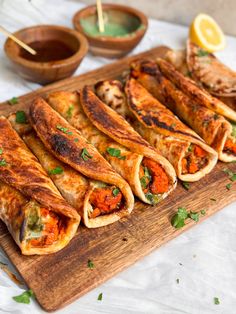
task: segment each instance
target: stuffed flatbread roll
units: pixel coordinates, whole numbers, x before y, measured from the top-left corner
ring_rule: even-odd
[[[128,121],[132,125],[137,121],[135,116],[128,107],[127,100],[124,89],[124,85],[118,80],[106,80],[104,81],[100,81],[96,84],[95,85],[95,91],[98,96],[105,104],[111,108]]]
[[[187,127],[165,107],[154,98],[135,80],[132,78],[127,81],[126,88],[127,101],[123,103],[122,106],[128,106],[127,102],[129,103],[130,112],[132,110],[131,119],[134,114],[137,120],[133,124],[136,130],[138,130],[143,137],[150,142],[150,144],[157,148],[160,153],[169,160],[174,167],[179,178],[185,181],[196,181],[212,170],[217,161],[217,154],[201,140],[197,134]],[[97,93],[105,102],[107,98],[106,95],[113,92],[117,96],[121,96],[123,92],[119,87],[119,83],[115,86],[114,81],[109,89],[109,82],[104,82],[103,86],[100,84],[97,89]],[[116,107],[116,103],[117,97],[114,97],[114,102],[110,102],[110,106]]]
[[[54,253],[64,248],[68,244],[75,234],[79,225],[79,221],[74,220],[66,216],[58,214],[51,210],[46,208],[31,198],[27,198],[17,190],[9,185],[0,181],[0,218],[6,225],[10,233],[24,255],[40,255]]]
[[[232,70],[218,60],[213,54],[208,52],[202,48],[188,40],[187,45],[187,53],[186,57],[188,68],[192,75],[193,79],[200,83],[200,84],[212,94],[218,96],[222,96],[229,97],[236,96],[236,72]]]
[[[43,167],[49,175],[56,186],[62,195],[67,201],[71,205],[78,211],[81,216],[84,223],[88,228],[99,227],[103,226],[108,223],[108,219],[100,219],[99,216],[104,215],[104,208],[109,205],[109,201],[113,203],[113,207],[117,198],[117,197],[111,193],[111,199],[105,199],[103,204],[96,204],[97,210],[93,210],[95,204],[91,203],[96,199],[98,188],[105,189],[105,184],[101,182],[91,180],[85,177],[77,171],[59,160],[47,150],[32,128],[29,124],[20,125],[15,122],[15,114],[11,114],[8,118],[11,122],[14,128],[23,136],[23,140],[38,159]],[[105,191],[101,193],[106,193],[106,189]],[[115,189],[114,185],[113,189]]]
[[[167,52],[165,56],[165,60],[169,62],[180,72],[185,76],[187,76],[192,79],[193,79],[191,73],[188,68],[186,61],[186,50],[179,50],[177,51],[171,50]],[[228,95],[229,96],[224,96],[216,95],[217,98],[226,105],[235,111],[236,111],[236,96],[232,96]],[[202,85],[197,80],[196,83]],[[223,116],[224,115],[224,111],[222,111]],[[230,115],[229,118],[231,120]],[[214,95],[214,93],[211,94]]]
[[[235,160],[234,148],[233,141],[231,144],[232,125],[222,116],[202,105],[194,96],[190,97],[185,94],[172,83],[178,76],[182,81],[186,80],[182,74],[176,71],[172,65],[163,60],[158,59],[157,62],[160,66],[160,70],[155,63],[150,61],[145,63],[145,70],[149,66],[153,72],[152,76],[147,74],[142,79],[142,83],[145,88],[152,91],[152,95],[164,104],[182,120],[186,123],[199,135],[206,141],[206,143],[216,150],[219,155],[219,159],[225,162],[230,162]],[[168,80],[163,74],[170,74],[168,76],[172,80]],[[139,72],[136,68],[136,74]]]
[[[186,77],[179,72],[175,71],[174,67],[169,65],[169,63],[162,59],[158,58],[157,62],[160,68],[164,75],[174,83],[179,89],[190,97],[197,101],[202,105],[210,109],[219,114],[224,116],[228,119],[236,122],[236,112],[228,106],[218,99],[209,94],[207,91],[199,87],[194,81],[187,77]]]
[[[90,227],[97,227],[106,225],[114,222],[131,213],[134,204],[134,200],[132,192],[127,182],[123,179],[113,170],[109,164],[98,152],[94,146],[87,142],[75,128],[68,124],[68,122],[57,113],[42,99],[39,98],[34,101],[30,107],[29,119],[37,134],[48,150],[57,158],[64,163],[70,166],[81,174],[88,178],[96,181],[95,187],[91,188],[86,195],[85,200],[85,204],[88,213],[92,213],[83,217],[86,225]]]
[[[93,227],[101,227],[113,220],[99,219],[109,211],[109,206],[112,207],[111,210],[115,209],[118,204],[121,200],[121,192],[117,190],[117,195],[112,191],[116,191],[116,186],[106,186],[103,182],[90,180],[83,176],[79,172],[67,165],[56,159],[52,154],[48,152],[43,144],[37,136],[33,133],[24,136],[24,140],[35,155],[37,157],[44,168],[49,174],[55,184],[63,196],[73,207],[77,209],[81,216],[85,225],[90,228]],[[56,174],[54,170],[62,170],[62,173]],[[101,196],[101,201],[96,200]]]
[[[187,49],[183,50],[176,50],[178,51],[171,50],[167,52],[164,59],[174,65],[176,69],[186,76],[192,78],[198,85],[202,87],[209,92],[209,93],[218,97],[224,102],[231,104],[231,101],[236,97],[235,88],[236,76],[236,72],[230,69],[219,61],[214,55],[208,52],[190,41],[187,41]]]
[[[127,121],[132,125],[132,124],[136,119],[135,117],[130,110],[126,103],[126,96],[124,90],[124,85],[118,80],[106,80],[104,81],[100,81],[95,84],[95,92],[102,101],[120,115]]]
[[[76,210],[65,201],[60,194],[37,160],[28,149],[18,135],[11,126],[6,118],[0,116],[0,146],[1,150],[0,167],[0,177],[1,183],[0,188],[1,218],[5,223],[16,242],[21,249],[23,254],[29,255],[36,254],[47,254],[55,252],[66,246],[75,234],[80,221],[80,217]]]
[[[89,119],[82,108],[78,93],[62,92],[54,92],[48,96],[47,100],[52,107],[54,109],[59,113],[85,137],[90,143],[94,145],[112,166],[122,177],[126,179],[135,195],[147,204],[154,204],[163,199],[169,194],[174,187],[176,179],[174,171],[172,167],[165,159],[153,151],[153,156],[149,158],[142,154],[140,154],[141,150],[134,152],[130,148],[130,144],[128,147],[120,144],[115,140],[110,137],[111,135],[109,131],[106,135],[93,125],[93,119]],[[99,106],[99,99],[93,94],[95,97],[95,101],[94,105],[98,110]],[[81,101],[86,105],[89,99],[85,99]],[[112,120],[108,116],[107,119]],[[151,196],[153,193],[153,199]]]
[[[4,117],[0,117],[0,146],[1,150],[0,173],[0,180],[14,187],[27,196],[33,198],[45,206],[51,208],[59,214],[64,214],[74,219],[81,219],[74,208],[67,204],[67,203],[62,197],[35,157],[26,146],[23,141],[12,127],[9,121]]]
[[[213,169],[217,161],[217,153],[212,149],[193,131],[185,125],[170,111],[158,101],[142,86],[134,79],[132,78],[126,82],[126,89],[127,101],[131,110],[136,116],[139,122],[147,128],[152,129],[161,135],[173,137],[174,139],[173,151],[171,146],[168,145],[171,154],[175,165],[177,174],[179,174],[179,178],[186,181],[194,181],[198,180]],[[182,143],[179,148],[176,144],[176,140],[180,140]],[[162,143],[165,148],[165,138]],[[149,136],[149,141],[154,141],[150,138]],[[183,149],[183,148],[187,143],[187,147]]]

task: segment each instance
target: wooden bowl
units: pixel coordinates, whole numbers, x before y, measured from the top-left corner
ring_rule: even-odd
[[[115,36],[107,34],[101,35],[98,30],[97,21],[97,11],[95,5],[89,6],[79,11],[74,15],[73,20],[74,27],[88,39],[89,43],[89,49],[93,54],[109,58],[117,58],[125,55],[133,49],[140,41],[146,32],[148,25],[148,21],[145,15],[141,12],[133,8],[126,6],[111,4],[103,4],[103,10],[105,18],[105,25],[110,22],[114,25],[119,25],[123,30],[127,30],[127,34],[125,36],[122,34]],[[90,31],[85,31],[86,25],[90,27]]]
[[[46,84],[52,82],[71,76],[75,71],[81,62],[88,50],[88,44],[85,37],[74,30],[62,26],[46,25],[40,25],[27,28],[17,31],[14,35],[37,51],[38,49],[37,60],[12,40],[8,38],[5,43],[4,49],[6,54],[11,61],[15,69],[19,74],[19,75],[28,80],[42,84]]]

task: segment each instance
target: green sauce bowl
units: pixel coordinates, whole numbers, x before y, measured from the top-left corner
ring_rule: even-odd
[[[116,58],[124,56],[132,50],[140,41],[146,32],[148,25],[148,21],[145,15],[141,12],[133,8],[126,6],[111,4],[102,4],[105,27],[103,34],[99,32],[97,13],[96,7],[95,5],[89,6],[77,12],[73,18],[73,22],[75,29],[84,35],[89,40],[89,49],[93,54],[109,58]]]

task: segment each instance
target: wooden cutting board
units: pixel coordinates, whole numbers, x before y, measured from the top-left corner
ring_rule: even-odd
[[[111,225],[97,229],[90,230],[80,225],[77,234],[68,246],[58,253],[47,256],[22,256],[3,223],[0,223],[0,244],[20,273],[29,287],[33,290],[40,305],[47,311],[54,311],[68,304],[105,281],[162,245],[196,224],[194,221],[189,221],[185,227],[177,231],[170,225],[170,220],[179,207],[183,206],[190,210],[196,211],[206,209],[206,215],[201,217],[200,221],[204,220],[228,204],[236,200],[236,182],[229,191],[225,185],[230,182],[229,177],[222,170],[227,167],[236,173],[236,164],[224,164],[219,162],[215,169],[207,176],[198,182],[191,184],[188,192],[179,184],[177,188],[170,196],[155,207],[148,206],[137,201],[134,210],[130,216]],[[168,48],[164,47],[158,47],[148,51],[132,57],[125,58],[119,61],[83,75],[71,78],[51,84],[19,98],[19,104],[10,106],[7,102],[0,104],[0,114],[7,115],[12,112],[21,109],[27,110],[29,103],[38,95],[44,96],[48,93],[57,90],[68,90],[72,91],[81,87],[85,84],[93,84],[99,80],[115,78],[120,77],[123,72],[128,69],[130,61],[140,57],[154,58],[163,56]],[[95,269],[89,269],[87,265],[89,259],[95,264]]]

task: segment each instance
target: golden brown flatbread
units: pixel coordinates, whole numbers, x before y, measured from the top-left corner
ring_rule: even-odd
[[[97,227],[114,222],[127,215],[132,211],[134,203],[133,194],[127,182],[123,179],[112,169],[110,165],[99,153],[94,146],[89,143],[80,133],[55,111],[42,99],[38,98],[31,106],[29,115],[31,123],[37,134],[51,154],[64,163],[70,166],[81,174],[90,179],[96,181],[96,188],[91,190],[86,195],[85,202],[93,204],[93,208],[88,209],[92,214],[90,221],[87,221],[87,215],[84,219],[86,225],[92,227]]]
[[[153,62],[149,62],[149,66],[156,70],[156,74],[150,79],[153,83],[152,88],[152,93],[156,98],[167,106],[171,110],[182,120],[186,123],[198,134],[206,141],[206,143],[216,150],[219,155],[219,159],[225,162],[231,162],[236,160],[236,156],[233,151],[230,151],[227,146],[232,137],[232,125],[222,116],[202,104],[198,97],[195,97],[195,93],[191,93],[192,87],[190,80],[177,71],[172,64],[169,63],[162,59],[157,60],[159,67]],[[186,86],[183,90],[187,89],[189,90],[188,95],[184,93],[178,87],[182,86]],[[149,89],[148,79],[142,82],[146,88]],[[155,81],[153,81],[153,77],[155,77]]]
[[[80,95],[80,100],[84,111],[91,122],[102,132],[124,147],[130,152],[131,156],[135,156],[137,154],[142,157],[139,164],[132,163],[136,170],[134,171],[124,163],[124,175],[132,185],[140,186],[145,194],[145,196],[151,204],[154,204],[168,195],[176,186],[176,177],[174,169],[168,161],[160,155],[135,131],[127,121],[112,109],[110,108],[99,99],[92,90],[87,87],[84,87]],[[103,146],[102,152],[104,153],[105,151]]]
[[[0,178],[1,182],[0,187],[0,217],[7,226],[14,239],[19,246],[23,254],[27,255],[38,254],[47,254],[55,252],[63,248],[71,239],[75,234],[80,221],[80,217],[76,210],[65,201],[35,157],[28,149],[5,117],[0,117],[0,146],[1,150],[0,167]]]
[[[169,160],[174,167],[179,178],[186,181],[194,181],[199,179],[206,174],[196,170],[196,173],[183,173],[181,168],[182,161],[185,157],[185,153],[189,153],[188,150],[195,141],[201,141],[201,139],[191,130],[185,126],[170,112],[147,92],[138,82],[133,79],[128,79],[126,87],[126,91],[127,101],[120,82],[116,81],[105,81],[97,85],[96,91],[100,98],[121,114],[132,121],[132,125],[140,132],[142,136],[146,139],[165,157]],[[210,149],[210,162],[206,167],[206,171],[213,167],[217,159],[216,153]],[[153,121],[157,122],[157,119],[161,119],[161,123],[157,126],[157,124],[154,126]],[[130,113],[128,117],[128,109]],[[153,119],[153,114],[155,115],[154,120]],[[154,111],[151,109],[155,107]],[[153,112],[157,110],[156,114]],[[135,114],[136,119],[133,118]],[[145,100],[147,106],[145,106]]]
[[[186,57],[188,68],[193,78],[212,94],[219,96],[223,96],[228,97],[236,96],[236,72],[232,70],[218,60],[213,54],[208,52],[202,48],[188,40],[187,45],[187,53]]]

